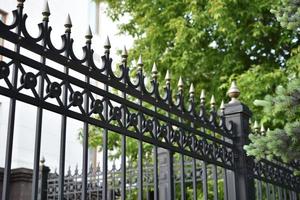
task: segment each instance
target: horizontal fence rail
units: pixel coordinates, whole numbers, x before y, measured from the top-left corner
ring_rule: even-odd
[[[281,199],[288,190],[287,198],[298,199],[300,188],[299,178],[293,175],[293,170],[299,166],[296,162],[290,165],[284,165],[264,160],[256,161],[246,155],[242,147],[249,142],[247,136],[250,132],[249,121],[251,114],[247,107],[237,100],[240,92],[234,83],[228,92],[232,100],[218,110],[213,95],[208,109],[204,92],[200,98],[200,105],[196,104],[194,88],[192,84],[187,97],[184,96],[184,86],[181,77],[176,92],[171,88],[169,72],[167,72],[164,85],[160,87],[158,80],[158,72],[155,65],[152,70],[152,78],[147,78],[144,74],[144,65],[140,56],[136,69],[136,75],[132,77],[132,67],[128,66],[126,48],[121,54],[122,61],[115,69],[110,53],[111,46],[108,37],[104,45],[104,54],[101,58],[101,64],[96,64],[92,47],[92,32],[88,29],[82,58],[76,57],[73,47],[74,41],[71,36],[72,23],[69,15],[65,24],[65,32],[61,37],[62,44],[60,48],[55,47],[51,39],[52,28],[48,25],[50,13],[48,3],[42,13],[43,17],[42,23],[38,24],[39,34],[34,37],[30,35],[26,24],[27,14],[23,13],[24,0],[18,0],[17,10],[12,12],[14,19],[10,26],[0,21],[0,37],[4,39],[4,44],[14,44],[0,46],[0,55],[4,58],[0,62],[0,95],[10,98],[2,196],[2,200],[10,200],[10,181],[16,109],[16,104],[22,102],[36,107],[34,158],[31,199],[35,200],[40,198],[55,199],[144,199],[230,199],[254,199],[255,195],[262,200],[263,182],[282,188],[278,189],[277,196]],[[44,111],[50,111],[61,116],[60,132],[59,161],[58,172],[48,174],[40,164],[43,115]],[[66,168],[66,136],[67,124],[70,119],[76,119],[82,123],[82,162],[81,173],[76,169],[73,175]],[[102,147],[102,159],[98,168],[89,168],[88,161],[90,127],[101,129]],[[109,143],[109,137],[112,133],[120,136],[121,155],[119,156],[120,168],[109,169]],[[128,141],[133,139],[138,147],[136,162],[131,166],[132,162],[128,156]],[[151,146],[150,151],[147,145]]]

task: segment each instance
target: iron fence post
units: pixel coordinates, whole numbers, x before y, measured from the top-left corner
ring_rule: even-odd
[[[228,189],[229,199],[234,200],[255,200],[255,188],[253,174],[252,169],[254,162],[253,158],[247,156],[245,150],[243,149],[244,145],[249,144],[249,137],[250,131],[249,120],[252,114],[247,106],[236,99],[239,95],[239,91],[235,84],[233,85],[229,91],[229,95],[232,99],[225,107],[225,119],[227,125],[232,124],[232,132],[234,135],[233,146],[234,144],[234,154],[233,158],[234,166],[234,172],[227,170],[228,182]]]

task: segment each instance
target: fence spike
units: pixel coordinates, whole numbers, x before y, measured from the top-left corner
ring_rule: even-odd
[[[170,73],[168,69],[166,72],[165,79],[166,83],[169,84],[171,79]]]
[[[110,49],[111,47],[111,45],[109,37],[107,36],[105,41],[104,44],[104,48],[106,49]]]
[[[143,62],[142,55],[140,54],[137,64],[139,67],[140,68],[144,65]]]
[[[44,16],[43,20],[48,20],[48,18],[50,15],[50,11],[48,1],[45,1],[44,7],[42,13],[43,17]]]
[[[180,75],[179,80],[177,86],[178,86],[178,90],[180,91],[184,90],[183,89],[184,84],[181,76]]]
[[[206,98],[205,94],[205,90],[203,89],[202,88],[200,97],[200,101],[203,105],[205,102],[205,98]]]
[[[152,72],[151,70],[152,74],[152,78],[156,79],[158,76],[158,72],[157,67],[155,62],[153,63]]]
[[[192,82],[190,86],[189,93],[190,97],[193,97],[195,92],[195,89],[193,84]]]
[[[211,98],[210,102],[211,108],[214,108],[216,103],[214,95],[212,95]]]
[[[92,38],[93,37],[90,25],[89,25],[86,32],[85,38],[90,41]]]
[[[123,58],[127,58],[128,57],[128,53],[125,45],[124,45],[121,55]]]
[[[236,84],[236,81],[232,81],[231,85],[227,93],[228,95],[231,99],[230,103],[233,103],[239,100],[236,99],[239,97],[240,93],[240,91]]]
[[[255,121],[254,124],[253,129],[254,127],[255,132],[257,133],[259,129],[259,126],[257,121]]]
[[[68,31],[72,26],[72,22],[71,19],[70,14],[68,14],[64,25]]]
[[[265,131],[266,133],[265,128],[263,124],[264,123],[261,123],[261,127],[260,131],[262,135],[265,135]]]
[[[220,110],[223,111],[225,110],[225,107],[224,100],[221,101]]]

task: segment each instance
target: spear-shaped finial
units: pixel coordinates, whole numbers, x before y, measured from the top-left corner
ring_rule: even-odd
[[[191,83],[189,91],[189,95],[191,98],[194,97],[195,89],[193,83]]]
[[[170,84],[171,78],[169,71],[168,69],[166,72],[165,78],[166,84]]]
[[[43,21],[48,21],[49,20],[50,12],[48,1],[45,1],[44,7],[42,13],[43,17]]]
[[[205,103],[205,98],[206,98],[205,94],[205,90],[203,88],[201,91],[200,99],[200,103],[203,104]]]
[[[253,127],[255,132],[257,133],[259,129],[259,126],[257,120],[256,122],[255,120],[254,125]]]
[[[240,93],[240,92],[236,84],[236,81],[233,81],[231,84],[231,86],[228,91],[227,93],[228,95],[231,99],[232,100],[228,103],[233,103],[238,101],[237,98],[239,97]]]
[[[154,61],[153,66],[151,71],[152,73],[152,77],[153,79],[157,79],[158,75],[158,72],[157,67],[155,62]]]
[[[106,49],[110,49],[111,47],[110,41],[108,36],[107,36],[105,41],[104,44],[104,48]]]
[[[140,53],[140,55],[138,59],[137,66],[138,64],[138,70],[141,71],[144,64],[143,63],[142,57]]]
[[[179,78],[178,85],[177,83],[178,89],[179,91],[183,91],[183,87],[184,85],[181,75]]]
[[[123,58],[127,58],[128,57],[128,53],[126,47],[127,46],[124,46],[122,51],[121,55]]]
[[[212,95],[211,98],[210,102],[211,108],[215,108],[216,103],[214,95]]]
[[[91,28],[92,27],[88,26],[85,37],[86,38],[88,42],[90,42],[93,36],[92,33]]]
[[[261,124],[261,128],[260,131],[262,135],[265,135],[266,131],[264,126],[262,122]]]
[[[122,63],[125,63],[126,66],[128,56],[128,52],[127,51],[126,46],[124,46],[121,54],[122,59]]]
[[[64,25],[66,29],[66,32],[69,32],[72,26],[71,18],[69,14],[68,14]]]
[[[223,99],[220,106],[220,110],[223,112],[225,110],[225,106],[224,101]]]

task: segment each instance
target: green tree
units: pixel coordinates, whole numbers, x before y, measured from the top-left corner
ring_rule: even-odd
[[[245,147],[249,155],[257,156],[255,158],[266,158],[270,159],[279,158],[286,162],[300,159],[300,120],[299,116],[300,112],[300,87],[299,68],[300,56],[299,45],[295,48],[291,50],[291,56],[287,61],[287,69],[289,72],[288,83],[285,87],[279,82],[275,95],[266,95],[264,100],[256,100],[255,105],[263,107],[263,113],[262,122],[268,125],[272,129],[266,132],[263,131],[260,135],[258,129],[257,129],[254,134],[250,134],[251,144]],[[296,0],[281,0],[279,5],[274,7],[272,11],[276,16],[283,28],[289,29],[298,32],[300,23],[299,15],[300,1]]]
[[[264,100],[256,100],[255,104],[259,106],[263,106],[263,110],[265,115],[264,121],[269,124],[271,124],[271,127],[275,127],[275,129],[266,131],[266,134],[263,129],[260,135],[259,133],[258,129],[252,134],[250,136],[252,143],[245,147],[249,155],[253,155],[257,158],[266,158],[270,159],[279,158],[286,162],[300,159],[300,121],[299,117],[300,113],[300,79],[297,78],[288,83],[287,87],[278,86],[275,95],[267,95]]]
[[[281,5],[280,0],[251,0],[220,0],[216,1],[200,0],[146,0],[142,1],[128,0],[107,0],[109,7],[108,13],[115,21],[126,15],[130,15],[128,23],[120,24],[121,32],[127,32],[135,38],[134,46],[130,53],[130,59],[137,58],[140,53],[143,55],[146,71],[150,71],[153,62],[156,62],[161,73],[161,80],[167,69],[170,69],[173,77],[173,85],[175,85],[180,75],[185,77],[186,86],[193,82],[196,86],[196,90],[204,89],[212,93],[225,93],[231,79],[237,79],[243,93],[242,100],[256,111],[260,111],[252,105],[253,99],[263,98],[267,94],[274,93],[277,83],[287,83],[286,61],[290,56],[291,50],[298,45],[298,34],[294,32],[281,27],[274,14],[270,11],[272,7]],[[219,95],[218,100],[225,95]]]

